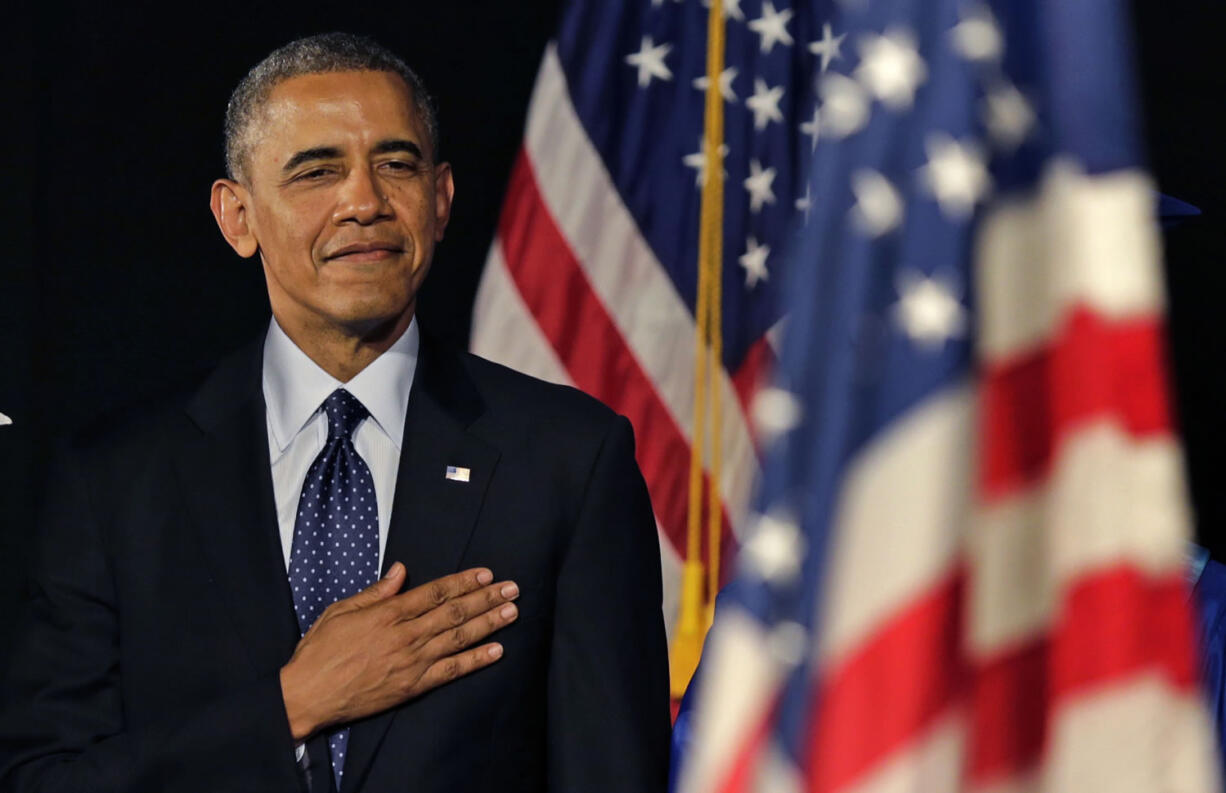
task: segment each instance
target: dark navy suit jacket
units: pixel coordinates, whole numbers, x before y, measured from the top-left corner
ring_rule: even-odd
[[[0,791],[303,791],[308,784],[296,763],[277,676],[298,638],[276,525],[260,374],[263,346],[255,343],[226,361],[194,396],[79,443],[58,472],[41,534],[28,611],[5,678],[0,706]],[[521,585],[519,620],[496,635],[506,652],[495,665],[352,725],[343,791],[658,791],[666,785],[669,731],[667,667],[656,529],[627,421],[577,390],[550,385],[431,341],[424,335],[410,403],[384,563],[404,562],[410,587],[470,566],[483,565]],[[313,793],[331,792],[331,774],[317,766],[309,776]],[[468,483],[444,479],[448,464],[472,469]],[[321,738],[314,739],[311,757],[328,757]]]

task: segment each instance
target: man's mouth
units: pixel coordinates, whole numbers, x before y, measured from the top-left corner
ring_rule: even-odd
[[[346,245],[325,257],[327,261],[368,262],[378,261],[396,256],[403,252],[403,248],[393,243],[379,242],[364,242]]]

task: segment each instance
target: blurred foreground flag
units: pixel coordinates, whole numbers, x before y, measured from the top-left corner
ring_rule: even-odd
[[[1193,629],[1183,572],[1190,514],[1165,379],[1162,282],[1151,183],[1142,169],[1131,92],[1123,3],[1112,0],[846,0],[829,22],[843,52],[818,82],[820,133],[811,175],[812,209],[785,286],[789,316],[776,381],[754,408],[772,433],[754,521],[704,651],[693,739],[680,777],[682,793],[752,791],[1056,791],[1109,793],[1217,790],[1212,728],[1198,692]]]
[[[474,306],[472,351],[545,379],[576,385],[630,418],[635,428],[638,461],[648,485],[660,531],[665,618],[673,639],[674,692],[684,691],[707,624],[708,607],[737,546],[760,465],[745,408],[774,356],[768,334],[779,322],[783,254],[796,217],[808,212],[813,196],[804,188],[818,132],[813,78],[845,60],[847,47],[828,25],[834,0],[796,4],[783,0],[725,0],[711,9],[697,0],[573,0],[565,4],[557,35],[546,49],[529,109],[523,146],[513,168],[502,215]]]

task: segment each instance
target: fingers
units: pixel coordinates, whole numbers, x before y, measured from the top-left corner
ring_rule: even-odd
[[[497,661],[503,654],[503,647],[497,643],[490,643],[439,659],[429,667],[419,680],[412,695],[416,696],[490,665]]]
[[[402,620],[412,619],[441,606],[453,599],[463,596],[491,583],[493,576],[490,570],[483,568],[475,568],[433,580],[408,591],[396,598],[396,605]]]
[[[515,604],[507,601],[519,592],[514,584],[508,582],[469,595],[464,598],[452,601],[421,619],[428,622],[426,648],[427,654],[439,658],[456,653],[515,621],[518,615],[518,609]],[[487,595],[487,591],[493,591],[494,595]]]

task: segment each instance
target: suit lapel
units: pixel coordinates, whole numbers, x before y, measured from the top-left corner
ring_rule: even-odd
[[[456,571],[474,526],[488,484],[499,457],[497,450],[482,440],[468,433],[466,415],[459,415],[440,400],[439,389],[416,388],[410,400],[389,532],[382,568],[384,573],[394,561],[404,562],[408,574],[407,587],[411,588]],[[468,482],[446,478],[448,465],[468,469]],[[432,357],[422,363],[434,364]]]
[[[299,635],[280,544],[270,470],[265,412],[261,386],[262,339],[222,364],[189,405],[187,411],[202,432],[185,445],[176,465],[194,531],[198,532],[203,555],[220,592],[222,603],[245,645],[257,675],[273,672],[289,659]]]
[[[382,567],[384,574],[394,561],[405,563],[408,589],[457,571],[473,530],[500,452],[470,432],[469,427],[485,409],[479,395],[463,369],[457,356],[441,349],[423,334],[417,370],[407,412],[394,502]],[[399,707],[353,725],[342,788],[346,793],[358,787]],[[447,466],[468,468],[468,482],[446,478]]]

